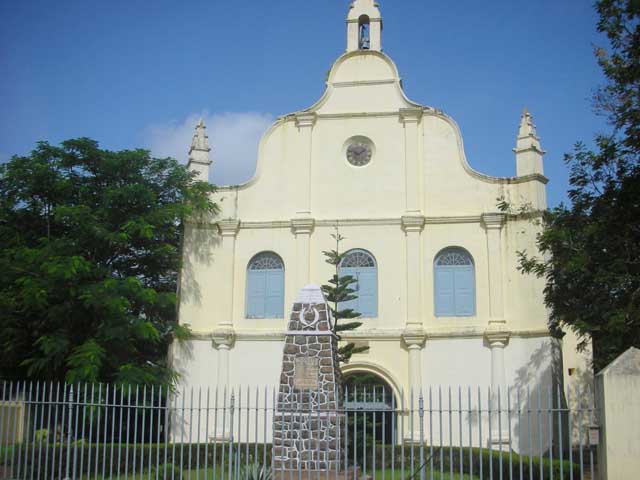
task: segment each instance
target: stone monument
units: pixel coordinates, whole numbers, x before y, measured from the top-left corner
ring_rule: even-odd
[[[328,478],[340,471],[343,434],[345,423],[342,389],[338,358],[338,338],[332,331],[332,315],[319,286],[310,284],[301,290],[293,306],[286,333],[276,412],[274,420],[274,439],[273,443],[274,471],[276,478],[287,478],[291,471],[317,475],[311,478]]]

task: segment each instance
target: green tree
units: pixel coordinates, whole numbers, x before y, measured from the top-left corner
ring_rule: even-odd
[[[539,258],[520,251],[520,266],[523,271],[546,278],[545,301],[550,310],[550,327],[556,331],[568,326],[579,335],[581,349],[591,342],[593,347],[593,369],[601,369],[630,346],[640,347],[640,37],[640,0],[601,0],[596,3],[599,20],[597,29],[608,37],[610,49],[596,48],[596,56],[608,82],[593,96],[597,111],[607,116],[612,128],[610,132],[596,135],[593,152],[578,142],[574,152],[564,157],[570,171],[569,206],[563,204],[544,214],[542,231],[538,238]]]
[[[334,250],[326,251],[322,251],[326,258],[326,262],[334,266],[335,271],[331,279],[328,280],[328,284],[322,285],[322,290],[331,310],[334,320],[334,332],[340,339],[339,332],[350,331],[355,330],[363,324],[360,321],[340,322],[340,320],[347,320],[359,317],[361,314],[349,308],[344,309],[340,309],[340,303],[356,299],[355,289],[351,286],[358,281],[352,275],[340,275],[340,265],[346,254],[347,253],[340,253],[340,242],[345,239],[343,238],[336,227],[336,233],[331,235],[336,242],[336,246]],[[343,362],[348,362],[353,354],[360,353],[368,350],[370,348],[365,346],[357,347],[352,341],[340,347],[338,352]]]
[[[147,150],[111,151],[100,149],[98,143],[86,138],[64,141],[59,147],[41,141],[29,156],[15,156],[0,168],[0,372],[3,377],[25,377],[70,381],[106,381],[123,383],[174,382],[175,375],[167,361],[168,344],[175,338],[184,339],[190,333],[176,323],[176,290],[181,256],[180,239],[185,219],[214,213],[217,207],[208,198],[214,188],[207,183],[196,181],[193,174],[171,158],[153,159]]]

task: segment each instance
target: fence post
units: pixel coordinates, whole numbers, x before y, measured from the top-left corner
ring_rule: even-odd
[[[640,422],[640,349],[632,347],[596,375],[597,405],[599,409],[599,418],[600,432],[598,446],[598,466],[601,480],[611,480],[635,478],[640,470],[640,436],[638,429]]]
[[[71,480],[70,474],[71,454],[72,443],[73,437],[72,430],[73,408],[73,400],[74,396],[73,385],[70,386],[67,402],[68,427],[67,438],[67,450],[65,470],[65,480]]]

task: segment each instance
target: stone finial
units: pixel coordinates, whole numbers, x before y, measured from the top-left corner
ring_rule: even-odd
[[[195,132],[192,139],[191,146],[189,150],[189,154],[187,166],[189,170],[197,172],[198,179],[204,181],[208,181],[209,173],[209,169],[212,162],[209,157],[209,153],[211,149],[208,142],[208,137],[206,133],[206,125],[201,117],[195,128]]]
[[[541,146],[540,140],[537,134],[535,125],[531,114],[525,106],[521,116],[518,134],[514,151],[516,155],[517,175],[520,176],[535,174],[543,175],[543,169],[542,158],[545,153]]]

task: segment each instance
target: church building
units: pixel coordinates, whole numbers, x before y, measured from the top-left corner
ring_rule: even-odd
[[[346,21],[346,50],[332,65],[323,96],[310,107],[278,118],[260,140],[255,175],[246,184],[220,187],[213,198],[222,211],[207,224],[193,223],[187,226],[180,286],[179,322],[193,330],[194,338],[173,351],[173,360],[185,386],[277,386],[288,313],[300,289],[308,284],[325,284],[334,272],[322,252],[334,249],[336,228],[344,238],[339,247],[346,254],[340,272],[355,276],[358,297],[350,306],[361,313],[362,327],[343,334],[343,340],[370,347],[342,367],[344,375],[375,374],[395,393],[444,386],[545,388],[562,381],[562,341],[552,338],[547,327],[548,315],[543,300],[544,279],[518,272],[517,251],[534,252],[538,225],[527,215],[499,211],[498,198],[515,205],[527,205],[533,216],[547,208],[542,148],[530,112],[523,111],[518,128],[514,118],[516,177],[496,178],[474,170],[467,161],[458,124],[441,110],[413,102],[406,96],[397,67],[383,49],[383,23],[378,1],[353,0]],[[205,181],[215,164],[215,145],[209,146],[204,123],[198,123],[189,154],[189,166]]]

